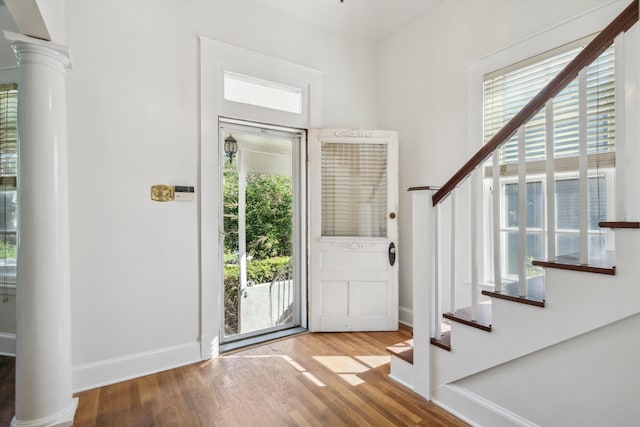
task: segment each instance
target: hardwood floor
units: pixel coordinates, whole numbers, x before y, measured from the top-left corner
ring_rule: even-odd
[[[14,415],[15,399],[14,401],[15,378],[15,359],[12,357],[0,356],[0,426],[4,427],[9,425]]]
[[[402,426],[406,425],[461,426],[466,424],[402,386],[388,379],[389,359],[386,347],[411,337],[408,329],[399,332],[304,334],[254,347],[200,363],[80,393],[74,426],[331,426]],[[6,410],[4,406],[0,410],[0,420],[4,420]]]

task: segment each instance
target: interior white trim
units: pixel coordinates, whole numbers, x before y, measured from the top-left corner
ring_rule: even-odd
[[[483,89],[484,75],[528,59],[602,31],[629,3],[624,0],[614,0],[603,5],[560,23],[538,33],[509,45],[502,49],[493,52],[467,64],[467,86],[468,92],[467,115],[468,119],[467,134],[467,154],[471,157],[483,144]],[[492,280],[490,276],[493,270],[491,258],[485,257],[479,263],[479,269],[478,274],[482,281]],[[480,237],[481,256],[485,253],[488,236],[484,230]],[[620,78],[617,73],[616,80]],[[484,195],[485,205],[487,199]]]
[[[473,154],[482,144],[482,118],[483,78],[485,74],[524,60],[561,46],[586,37],[600,31],[619,14],[628,2],[620,0],[610,2],[605,5],[554,26],[540,33],[519,41],[467,64],[468,88],[469,97],[468,106],[469,124],[468,128],[469,154]]]
[[[514,426],[529,427],[539,427],[539,425],[512,412],[503,407],[476,394],[464,388],[454,384],[447,384],[438,388],[435,392],[432,401],[439,406],[470,424],[475,425],[498,427],[510,427]]]
[[[407,362],[392,354],[390,358],[390,371],[389,378],[412,390],[413,390],[413,364]]]
[[[12,333],[8,333],[0,332],[0,355],[5,356],[14,356],[15,358],[16,352],[16,334]]]
[[[75,414],[78,404],[78,397],[72,399],[70,404],[57,413],[36,420],[24,421],[18,420],[14,417],[10,425],[12,427],[69,427],[73,425]]]
[[[171,369],[200,361],[200,342],[193,342],[124,356],[74,366],[72,372],[72,387],[74,393],[99,387]]]
[[[399,323],[403,324],[407,326],[413,327],[413,312],[412,308],[405,307],[403,306],[399,306]]]
[[[201,360],[219,355],[220,307],[220,288],[222,273],[218,263],[210,261],[220,259],[219,211],[220,189],[219,165],[221,164],[218,141],[219,135],[218,121],[220,117],[239,119],[257,123],[302,129],[321,126],[322,101],[321,97],[322,72],[246,49],[206,38],[201,36],[199,40],[200,50],[200,116],[199,185],[197,198],[199,202],[200,308],[200,326]],[[225,100],[223,93],[223,76],[226,70],[303,89],[303,114],[289,113]]]

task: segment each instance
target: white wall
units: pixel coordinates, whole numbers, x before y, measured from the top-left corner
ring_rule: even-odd
[[[467,85],[467,68],[469,63],[542,31],[593,8],[609,2],[602,0],[526,1],[476,0],[443,1],[429,13],[413,22],[410,26],[379,44],[379,127],[398,130],[400,134],[400,300],[401,312],[410,313],[413,304],[411,278],[411,238],[410,197],[405,190],[411,186],[428,185],[442,185],[473,153],[478,146],[469,142],[467,136],[468,121],[467,108],[469,89]],[[629,2],[621,1],[621,9]]]
[[[456,384],[488,400],[541,426],[561,425],[566,426],[615,426],[619,427],[640,425],[640,407],[638,403],[638,380],[640,376],[640,315],[636,315],[597,330],[459,381]]]
[[[377,100],[375,49],[372,43],[336,36],[292,20],[256,1],[199,1],[73,1],[66,4],[67,40],[73,59],[73,69],[68,72],[68,103],[70,174],[72,324],[73,364],[83,370],[75,373],[74,386],[84,388],[93,381],[91,375],[78,379],[97,364],[121,363],[116,358],[138,356],[195,343],[199,335],[199,321],[198,202],[164,203],[150,202],[149,192],[151,184],[192,185],[198,184],[199,147],[199,57],[197,36],[202,35],[323,71],[323,125],[329,127],[356,127],[373,128],[377,126]],[[218,218],[201,218],[204,223]],[[125,375],[116,370],[108,375]],[[152,368],[142,366],[136,373]]]
[[[17,60],[9,42],[2,37],[0,39],[0,68],[13,67],[17,66]],[[13,19],[6,6],[0,6],[0,29],[17,33],[17,27]]]

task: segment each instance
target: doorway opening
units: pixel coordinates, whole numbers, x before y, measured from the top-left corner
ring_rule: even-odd
[[[305,211],[306,199],[305,188],[306,133],[300,130],[220,118],[219,123],[219,144],[222,191],[220,219],[222,288],[220,297],[221,313],[221,350],[227,350],[299,331],[306,326],[306,228]]]

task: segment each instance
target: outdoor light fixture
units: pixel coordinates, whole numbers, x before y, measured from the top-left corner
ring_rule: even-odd
[[[226,155],[227,155],[229,159],[229,163],[233,163],[233,159],[237,152],[238,147],[237,146],[237,141],[230,133],[229,135],[224,141],[224,151]]]

